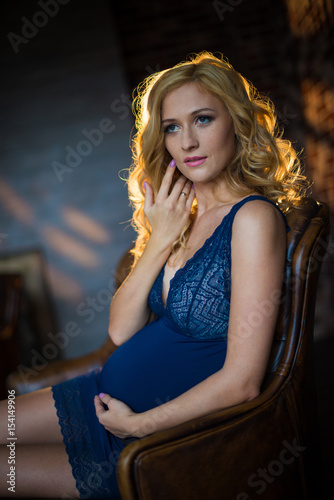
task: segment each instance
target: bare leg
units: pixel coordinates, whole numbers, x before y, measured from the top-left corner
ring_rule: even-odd
[[[76,488],[75,482],[65,449],[64,445],[60,444],[49,444],[47,445],[17,445],[15,451],[15,475],[10,477],[10,465],[8,464],[9,450],[6,446],[0,446],[0,461],[1,465],[0,492],[0,497],[14,498],[17,497],[21,498],[25,497],[36,498],[80,498]],[[15,481],[10,482],[11,479]]]
[[[28,497],[79,498],[75,482],[62,439],[60,428],[52,394],[51,389],[47,388],[26,395],[17,397],[15,401],[15,429],[14,434],[15,440],[11,441],[8,430],[8,400],[0,402],[0,468],[0,497]],[[8,446],[12,442],[16,444],[13,446],[15,463],[15,490],[7,490],[12,485],[6,481],[10,480],[10,467],[13,462],[9,463],[13,457]]]
[[[33,444],[62,443],[62,437],[52,394],[51,388],[47,388],[15,398],[15,436],[19,444]],[[8,432],[8,401],[0,401],[0,444],[7,444]]]

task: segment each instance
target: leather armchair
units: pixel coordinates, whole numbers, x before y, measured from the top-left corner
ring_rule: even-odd
[[[326,205],[305,197],[298,205],[290,210],[287,216],[289,227],[285,286],[281,300],[279,318],[268,369],[260,396],[253,400],[155,434],[128,445],[121,455],[118,466],[118,480],[122,498],[128,500],[245,500],[257,498],[264,500],[292,500],[325,498],[322,494],[321,462],[317,429],[317,404],[315,387],[313,334],[314,316],[317,282],[322,262],[325,256],[329,231],[329,211]]]
[[[117,470],[119,487],[123,500],[248,500],[259,497],[263,500],[293,500],[322,498],[321,462],[317,426],[317,407],[314,372],[313,331],[317,281],[325,255],[329,233],[329,211],[327,205],[305,197],[302,201],[288,211],[287,218],[289,226],[285,284],[280,301],[280,313],[267,372],[261,393],[256,399],[186,423],[131,443],[123,451],[120,457]],[[54,363],[57,382],[84,372],[91,364],[100,366],[115,348],[108,340],[106,345],[82,361],[77,359],[75,369],[70,361],[59,361]],[[45,371],[39,375],[34,388],[45,386],[55,382],[51,375],[52,367],[50,363],[45,379]],[[22,392],[28,392],[19,385],[16,375],[11,375],[8,384]],[[119,269],[120,282],[122,265],[126,271],[130,262],[127,255]]]

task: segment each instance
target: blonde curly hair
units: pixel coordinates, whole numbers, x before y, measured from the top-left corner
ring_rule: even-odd
[[[288,207],[305,194],[308,183],[301,170],[300,159],[289,141],[282,138],[282,133],[278,129],[274,106],[270,100],[259,95],[256,89],[222,57],[216,57],[211,53],[205,51],[190,57],[189,61],[182,62],[171,68],[154,74],[145,79],[137,88],[137,94],[133,102],[133,111],[135,115],[137,132],[132,142],[133,163],[129,171],[128,184],[129,197],[134,209],[132,223],[138,234],[135,246],[133,250],[135,263],[141,254],[151,234],[150,225],[144,213],[144,181],[148,182],[152,185],[154,193],[158,192],[167,167],[172,158],[165,147],[163,128],[161,124],[161,112],[162,102],[168,93],[189,82],[195,82],[205,91],[219,98],[225,105],[233,121],[235,134],[235,153],[218,178],[223,178],[230,192],[238,196],[245,196],[254,191],[277,204],[284,213]],[[195,200],[189,220],[178,240],[174,243],[173,250],[186,244],[190,229],[197,207]]]

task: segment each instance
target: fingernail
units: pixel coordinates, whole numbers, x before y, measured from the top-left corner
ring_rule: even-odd
[[[147,189],[147,185],[145,181],[143,184],[144,186],[145,191]]]
[[[174,159],[173,158],[169,165],[171,167],[175,167],[176,163]]]
[[[100,399],[102,399],[105,395],[106,394],[101,392],[99,395]]]

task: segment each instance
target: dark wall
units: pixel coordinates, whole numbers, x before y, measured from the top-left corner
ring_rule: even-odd
[[[306,2],[297,0],[228,0],[222,1],[182,0],[165,2],[129,0],[125,2],[111,2],[115,17],[119,43],[131,89],[150,73],[164,69],[186,59],[188,54],[205,50],[222,53],[228,58],[232,65],[256,86],[260,92],[270,96],[276,107],[280,125],[285,131],[285,137],[292,141],[300,152],[307,175],[313,182],[312,196],[329,204],[333,221],[334,207],[334,68],[333,64],[334,44],[334,11],[333,0],[310,0]],[[320,279],[317,312],[316,333],[319,337],[333,335],[334,313],[334,245],[330,245],[328,253],[323,263],[323,271]]]

